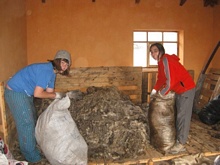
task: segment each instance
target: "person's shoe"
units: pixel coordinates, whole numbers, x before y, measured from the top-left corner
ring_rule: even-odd
[[[177,141],[174,146],[170,149],[168,153],[173,154],[177,154],[177,153],[186,151],[186,149],[182,144]]]

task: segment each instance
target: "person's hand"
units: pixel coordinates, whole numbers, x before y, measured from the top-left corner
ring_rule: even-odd
[[[55,99],[61,99],[66,96],[66,93],[60,92],[55,92],[56,96],[55,95]]]
[[[157,92],[154,88],[151,92],[150,97],[151,97],[157,93]]]

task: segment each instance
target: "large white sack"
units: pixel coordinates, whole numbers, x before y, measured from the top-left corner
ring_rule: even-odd
[[[37,122],[36,127],[35,133],[37,142],[42,150],[45,156],[52,165],[83,165],[87,164],[87,157],[88,147],[84,139],[79,132],[77,127],[68,110],[70,104],[70,100],[68,96],[64,97],[66,98],[61,99],[57,99],[52,102],[49,106],[39,117]]]

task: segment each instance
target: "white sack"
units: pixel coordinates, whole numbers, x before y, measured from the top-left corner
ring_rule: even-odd
[[[9,150],[8,146],[4,143],[3,138],[2,140],[0,136],[0,165],[28,165],[28,162],[24,161],[19,161],[15,160],[13,156]]]
[[[7,159],[5,155],[4,154],[0,152],[0,164],[3,165],[8,165],[9,164]]]
[[[87,155],[88,147],[84,139],[79,132],[77,127],[68,109],[70,105],[70,100],[68,96],[64,97],[66,98],[61,99],[57,99],[52,102],[49,106],[39,117],[36,126],[35,133],[37,142],[39,145],[48,161],[53,165],[87,165]]]

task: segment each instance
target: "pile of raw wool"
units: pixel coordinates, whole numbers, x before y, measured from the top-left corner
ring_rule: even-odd
[[[71,106],[68,108],[73,118],[77,125],[78,129],[88,145],[88,156],[89,160],[103,160],[110,161],[127,159],[131,158],[133,159],[139,156],[146,155],[146,149],[150,147],[149,141],[148,128],[147,117],[147,113],[143,111],[140,107],[132,103],[127,95],[122,94],[116,87],[89,87],[86,93],[76,92],[76,97],[71,99]],[[44,102],[43,101],[40,106],[35,106],[45,110],[49,103]]]

